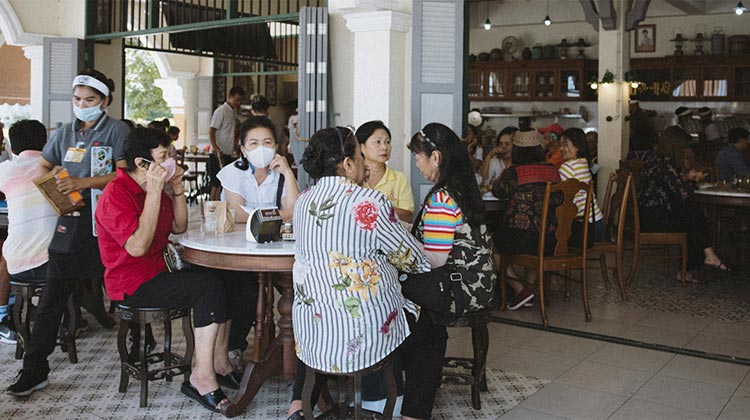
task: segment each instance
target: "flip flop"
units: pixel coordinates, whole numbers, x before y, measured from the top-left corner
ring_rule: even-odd
[[[722,271],[731,272],[733,271],[731,267],[730,267],[720,260],[716,263],[712,264],[703,262],[706,266]]]
[[[687,272],[686,275],[685,282],[691,284],[700,284],[704,282],[703,278],[697,274],[689,272]],[[679,282],[683,282],[679,274],[674,278]]]
[[[220,388],[201,396],[199,392],[190,382],[184,382],[181,387],[181,392],[190,398],[197,401],[206,408],[215,413],[220,413],[219,407],[224,400],[228,400],[228,398]]]

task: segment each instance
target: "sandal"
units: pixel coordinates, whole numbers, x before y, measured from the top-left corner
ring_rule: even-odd
[[[220,407],[224,401],[229,402],[228,398],[220,388],[201,396],[199,392],[190,382],[184,382],[181,387],[181,392],[190,398],[195,400],[211,411],[217,413],[221,413]]]
[[[234,390],[238,390],[240,386],[242,379],[242,375],[235,371],[233,371],[225,375],[221,375],[217,373],[216,376],[217,381],[220,385]]]
[[[700,284],[704,282],[703,278],[696,273],[695,273],[688,271],[686,274],[685,278],[685,282],[691,284]],[[683,282],[679,274],[674,278],[679,282]]]
[[[297,411],[291,414],[287,419],[288,420],[302,420],[304,419],[303,410],[297,410]]]
[[[730,272],[734,270],[730,267],[720,260],[717,261],[719,262],[712,263],[708,263],[704,262],[705,265],[709,267],[722,271]]]

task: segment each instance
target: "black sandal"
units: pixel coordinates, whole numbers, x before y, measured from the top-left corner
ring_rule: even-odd
[[[235,371],[233,371],[225,375],[216,374],[216,378],[219,384],[226,387],[235,390],[239,390],[242,379],[242,375]]]
[[[288,420],[304,420],[305,418],[303,414],[303,410],[297,410],[297,411],[291,414],[287,419]]]
[[[216,413],[221,413],[219,407],[224,400],[228,401],[228,398],[220,388],[201,396],[199,392],[190,382],[184,382],[181,387],[181,392],[190,398],[195,400],[208,409]]]

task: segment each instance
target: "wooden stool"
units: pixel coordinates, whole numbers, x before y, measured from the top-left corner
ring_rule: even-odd
[[[127,388],[130,374],[140,382],[140,407],[147,407],[148,381],[164,379],[171,383],[173,377],[184,374],[184,381],[188,383],[191,370],[191,364],[194,348],[194,339],[190,316],[190,309],[139,308],[129,307],[122,304],[117,304],[117,309],[120,315],[120,321],[118,333],[118,350],[121,361],[121,372],[119,392],[124,393]],[[164,322],[164,352],[146,355],[147,341],[144,336],[147,325],[156,322]],[[186,340],[186,349],[184,357],[171,352],[171,321],[182,317],[182,327]],[[140,325],[140,347],[138,360],[130,361],[127,343],[127,337],[131,321]],[[163,367],[149,369],[149,365],[163,362]]]
[[[392,419],[396,401],[397,390],[392,365],[392,358],[389,354],[385,359],[368,368],[350,373],[334,373],[322,371],[307,366],[302,396],[304,416],[307,419],[314,419],[313,413],[312,394],[315,385],[317,373],[338,377],[339,419],[346,419],[349,411],[346,400],[345,383],[348,377],[353,378],[354,386],[354,420],[363,419],[363,412],[369,418],[374,417],[380,419]],[[383,370],[386,380],[387,400],[383,415],[362,409],[362,377],[375,372]],[[321,388],[321,395],[327,395],[327,389],[324,384]]]
[[[12,291],[16,296],[16,302],[13,306],[13,315],[15,328],[19,338],[16,343],[16,347],[15,358],[20,360],[29,349],[32,316],[31,318],[32,298],[36,296],[40,296],[45,284],[44,282],[24,282],[11,277],[10,283]],[[67,305],[68,321],[67,330],[63,330],[58,337],[57,342],[63,352],[67,352],[70,362],[74,364],[78,362],[75,338],[76,325],[77,317],[73,300],[73,293],[68,298]]]
[[[443,370],[443,378],[457,378],[459,383],[467,385],[471,385],[472,407],[477,410],[481,410],[481,405],[480,392],[487,392],[488,390],[486,379],[486,361],[489,344],[489,335],[487,325],[489,321],[490,310],[485,310],[465,315],[457,320],[451,327],[471,327],[472,342],[473,350],[473,358],[445,357],[444,368],[459,368],[464,371],[452,372]]]

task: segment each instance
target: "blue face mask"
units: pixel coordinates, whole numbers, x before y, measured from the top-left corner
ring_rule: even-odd
[[[97,120],[101,115],[103,111],[99,105],[91,107],[85,108],[80,108],[74,105],[73,106],[73,110],[76,117],[78,119],[85,122],[89,122]]]

